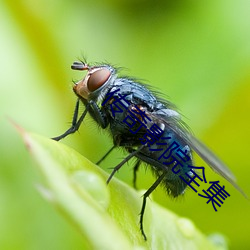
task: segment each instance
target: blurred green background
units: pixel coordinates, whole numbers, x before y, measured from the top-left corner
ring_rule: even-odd
[[[194,133],[225,161],[237,177],[239,184],[250,197],[249,174],[249,151],[250,133],[249,128],[250,90],[250,1],[245,0],[197,1],[159,1],[133,0],[79,1],[39,0],[35,1],[0,1],[0,10],[0,162],[0,249],[81,249],[82,237],[58,212],[39,195],[35,188],[40,179],[18,134],[8,120],[8,116],[26,129],[50,137],[59,135],[69,127],[76,99],[72,91],[72,81],[82,78],[82,73],[70,70],[71,63],[84,54],[90,62],[107,61],[118,66],[125,66],[124,74],[144,79],[167,96],[177,105]],[[206,176],[209,181],[221,180],[231,197],[227,198],[221,208],[216,213],[210,204],[189,189],[185,196],[176,201],[166,196],[163,189],[159,188],[152,196],[156,201],[182,216],[191,218],[197,226],[206,234],[217,232],[224,234],[230,242],[230,249],[250,249],[250,203],[227,182],[219,177],[206,166]],[[79,132],[62,141],[95,162],[110,148],[112,142],[105,132],[99,130],[88,117]],[[142,168],[139,173],[139,187],[146,189],[154,180],[150,173]],[[122,151],[117,150],[101,166],[106,169],[115,166],[124,156]],[[130,184],[132,183],[132,163],[119,171],[117,177]],[[198,158],[196,165],[205,165]]]

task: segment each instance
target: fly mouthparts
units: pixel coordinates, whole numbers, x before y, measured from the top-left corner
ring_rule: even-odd
[[[82,62],[78,62],[77,61],[73,62],[73,64],[71,65],[71,69],[76,70],[88,70],[89,68],[90,67],[86,64]]]

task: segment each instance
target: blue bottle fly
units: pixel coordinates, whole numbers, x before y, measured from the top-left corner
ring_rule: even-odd
[[[63,134],[53,139],[58,141],[70,134],[76,132],[79,128],[88,112],[98,125],[103,129],[107,129],[112,136],[114,145],[98,163],[100,163],[115,147],[122,147],[126,149],[128,153],[127,157],[118,165],[114,169],[107,181],[107,184],[116,172],[128,161],[132,158],[137,158],[134,168],[134,186],[136,181],[136,172],[142,163],[146,163],[152,170],[157,179],[143,196],[143,201],[140,216],[140,228],[145,241],[146,235],[143,228],[143,217],[146,205],[146,199],[154,190],[159,184],[163,185],[170,196],[176,197],[183,194],[188,185],[189,181],[196,175],[196,169],[193,165],[192,151],[194,151],[215,171],[222,176],[228,181],[237,189],[244,194],[236,183],[233,175],[229,169],[205,146],[190,133],[181,119],[180,115],[176,110],[174,105],[167,101],[157,97],[157,94],[150,90],[148,86],[128,77],[118,77],[116,69],[108,64],[90,66],[84,62],[74,62],[71,68],[75,70],[82,70],[87,71],[86,76],[74,85],[73,89],[78,98],[75,109],[71,127]],[[84,111],[79,117],[79,107],[81,101],[85,107]]]

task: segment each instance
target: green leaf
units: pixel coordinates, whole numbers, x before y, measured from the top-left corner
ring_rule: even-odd
[[[135,190],[118,180],[114,176],[109,185],[106,185],[108,174],[85,158],[74,150],[58,142],[33,134],[24,131],[19,128],[25,143],[30,153],[35,160],[45,179],[46,187],[39,185],[39,190],[48,201],[54,204],[57,209],[80,231],[84,239],[85,244],[82,249],[103,249],[114,250],[145,249],[225,249],[225,244],[220,243],[216,245],[203,235],[189,219],[182,218],[158,205],[150,199],[148,199],[144,220],[144,227],[148,240],[145,242],[139,229],[139,214],[141,207],[142,201],[141,197],[143,193]]]

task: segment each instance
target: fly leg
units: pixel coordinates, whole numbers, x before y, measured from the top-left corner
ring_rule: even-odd
[[[136,190],[137,189],[136,186],[137,172],[141,163],[141,161],[139,160],[137,160],[135,165],[133,169],[133,186]]]
[[[143,145],[141,146],[136,150],[135,150],[128,155],[125,159],[114,168],[107,181],[107,185],[108,184],[116,172],[128,161],[137,154],[140,150],[146,146],[147,145]]]
[[[79,106],[80,100],[79,102],[79,98],[76,103],[71,127],[64,133],[61,135],[57,137],[51,138],[54,140],[58,141],[67,136],[70,134],[75,133],[79,128],[87,113],[88,112],[89,112],[94,115],[95,118],[98,124],[99,123],[100,124],[102,128],[106,128],[108,124],[107,123],[105,115],[103,114],[97,104],[93,101],[92,100],[87,103],[86,108],[78,120]]]
[[[108,124],[106,116],[100,109],[97,104],[97,103],[92,100],[91,99],[88,103],[89,107],[89,112],[99,125],[104,129],[106,128]]]
[[[162,181],[166,175],[167,172],[164,172],[164,173],[160,175],[150,188],[144,193],[143,197],[143,201],[141,210],[140,215],[140,229],[142,234],[144,238],[144,240],[147,240],[147,238],[143,228],[143,218],[146,206],[146,201],[147,197],[151,194]]]
[[[111,153],[116,146],[114,145],[101,159],[95,164],[98,165]]]
[[[64,133],[62,135],[52,138],[54,140],[58,141],[62,139],[70,134],[71,134],[77,131],[79,128],[82,122],[88,111],[89,107],[88,105],[85,110],[80,117],[78,121],[77,122],[78,117],[79,107],[79,98],[76,103],[71,127]]]

